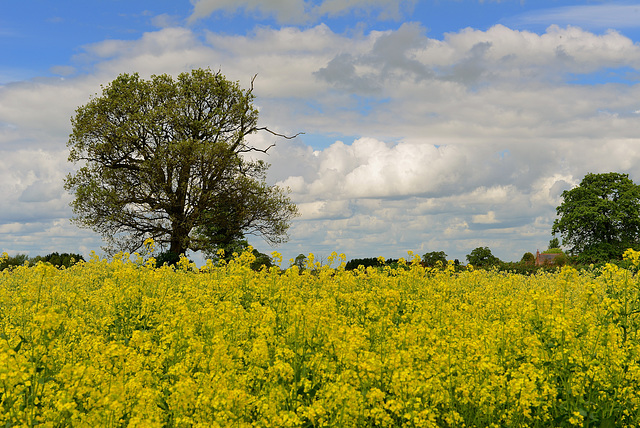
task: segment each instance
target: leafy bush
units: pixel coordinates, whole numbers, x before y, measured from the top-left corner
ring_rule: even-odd
[[[542,254],[563,254],[563,251],[559,248],[550,248],[542,252]]]
[[[435,251],[424,254],[422,257],[422,260],[425,266],[430,267],[434,267],[439,266],[443,268],[447,266],[448,262],[446,253],[442,251]]]
[[[536,261],[535,255],[530,252],[527,252],[522,256],[521,261],[522,263],[529,264],[535,264],[535,259]]]
[[[348,261],[345,266],[345,270],[354,270],[361,266],[365,268],[370,267],[378,267],[384,264],[377,258],[357,258]]]
[[[79,254],[69,253],[62,253],[54,252],[44,256],[36,256],[31,258],[24,254],[17,254],[16,256],[8,257],[0,260],[0,271],[10,267],[20,266],[28,262],[31,266],[39,262],[49,263],[56,267],[63,267],[68,268],[76,263],[84,260],[83,256]]]
[[[270,256],[260,252],[254,248],[252,253],[256,260],[249,265],[253,270],[258,271],[264,268],[268,269],[274,266],[273,262]]]
[[[43,257],[37,256],[29,262],[37,263],[38,261],[42,261],[46,263],[50,263],[57,267],[64,267],[68,268],[76,263],[84,260],[83,256],[79,254],[67,253],[61,253],[53,252]]]
[[[160,253],[156,258],[155,256],[156,262],[156,266],[161,267],[164,265],[173,266],[177,264],[180,260],[180,254],[175,253],[170,251],[165,251]]]
[[[0,270],[2,270],[13,267],[20,266],[29,261],[29,257],[24,254],[18,254],[14,256],[7,256],[0,259]]]

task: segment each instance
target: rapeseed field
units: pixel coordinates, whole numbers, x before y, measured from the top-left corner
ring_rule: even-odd
[[[397,268],[344,271],[344,257],[333,254],[330,266],[320,266],[309,257],[309,270],[271,268],[256,272],[248,268],[253,256],[247,253],[226,264],[198,269],[184,258],[176,267],[155,268],[154,260],[124,253],[109,261],[96,257],[63,270],[45,264],[2,271],[0,275],[0,426],[7,427],[581,427],[630,427],[640,425],[640,278],[634,271],[611,266],[579,272],[572,268],[528,276],[481,270],[426,269],[411,260]],[[640,253],[628,251],[626,256],[638,265]]]

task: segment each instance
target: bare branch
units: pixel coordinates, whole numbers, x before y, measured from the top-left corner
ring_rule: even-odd
[[[305,132],[300,132],[292,136],[288,136],[283,134],[278,133],[269,129],[266,127],[261,127],[259,128],[254,128],[253,131],[265,131],[270,133],[273,135],[284,138],[289,140],[293,139]],[[268,150],[275,146],[275,143],[269,146],[265,149],[259,149],[255,147],[246,147],[237,151],[238,153],[257,152],[265,153],[266,154]]]
[[[255,147],[249,147],[244,149],[238,150],[236,151],[239,153],[257,152],[261,152],[266,154],[268,150],[275,146],[276,144],[274,143],[264,149],[259,149]]]
[[[296,134],[292,136],[288,136],[283,134],[277,133],[271,130],[266,127],[260,127],[262,128],[257,128],[254,130],[259,131],[266,131],[276,136],[282,137],[289,140],[293,139],[300,135],[304,134],[304,132],[299,132]]]

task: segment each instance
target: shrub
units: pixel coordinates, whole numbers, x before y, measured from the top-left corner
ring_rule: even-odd
[[[527,252],[522,256],[521,261],[522,263],[529,264],[535,264],[535,258],[534,254],[530,252]]]
[[[180,258],[180,254],[175,253],[170,251],[164,251],[159,254],[156,258],[156,266],[161,267],[165,265],[171,266],[175,265],[179,262]]]
[[[542,252],[542,254],[563,254],[563,251],[559,248],[550,248]]]
[[[356,258],[358,259],[353,259],[346,263],[345,270],[354,270],[361,266],[366,267],[364,268],[371,267],[376,267],[384,265],[378,258]]]
[[[434,267],[438,266],[442,267],[446,267],[448,263],[447,258],[447,254],[443,251],[434,251],[425,254],[421,257],[425,266],[430,267]]]
[[[5,257],[0,259],[0,270],[3,270],[7,268],[14,267],[22,265],[29,260],[28,256],[25,254],[16,254],[18,255]]]

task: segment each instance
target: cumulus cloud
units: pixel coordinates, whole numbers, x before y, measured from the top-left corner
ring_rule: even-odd
[[[14,151],[0,151],[0,179],[3,184],[3,197],[0,203],[0,223],[7,223],[28,219],[32,220],[55,219],[67,214],[68,198],[64,197],[62,184],[64,179],[65,171],[69,170],[65,163],[66,153],[58,151],[56,152],[26,149]]]
[[[397,31],[382,33],[373,39],[370,50],[358,56],[347,53],[340,53],[330,61],[327,65],[316,72],[316,76],[334,85],[354,93],[372,93],[379,92],[388,78],[407,76],[420,80],[434,75],[432,69],[426,64],[413,57],[413,51],[425,45],[427,40],[424,36],[424,31],[419,24],[403,24]]]
[[[323,200],[325,201],[317,201],[298,204],[299,211],[302,217],[309,220],[326,219],[348,218],[352,216],[353,212],[349,206],[349,202],[344,200],[332,201]]]
[[[467,85],[497,83],[504,84],[509,83],[563,81],[568,73],[587,73],[608,67],[630,66],[635,68],[640,66],[640,48],[629,39],[616,32],[611,31],[603,35],[596,35],[575,27],[561,28],[553,25],[542,35],[524,31],[515,31],[499,24],[486,31],[467,29],[457,33],[448,33],[442,41],[426,38],[424,29],[418,24],[404,24],[396,31],[370,34],[371,45],[367,50],[350,49],[359,54],[340,52],[315,74],[333,85],[356,92],[360,88],[368,89],[384,87],[390,89],[390,83],[396,81],[408,82],[414,85],[424,80],[443,80]]]
[[[13,148],[19,150],[28,147],[56,151],[64,149],[69,132],[70,119],[77,107],[88,101],[90,95],[96,92],[99,87],[99,82],[94,78],[79,78],[74,80],[52,79],[45,79],[11,83],[0,87],[0,143],[3,149]]]
[[[432,195],[444,193],[451,190],[448,184],[456,182],[455,177],[465,165],[466,157],[454,148],[444,146],[439,148],[425,144],[400,143],[393,146],[372,138],[361,138],[348,145],[338,141],[315,156],[317,171],[315,176],[306,188],[311,195],[339,194],[349,198],[395,197],[419,194]]]
[[[490,211],[486,214],[483,214],[473,215],[472,218],[473,223],[486,224],[492,224],[499,223],[499,220],[496,219],[496,215],[494,211]]]

